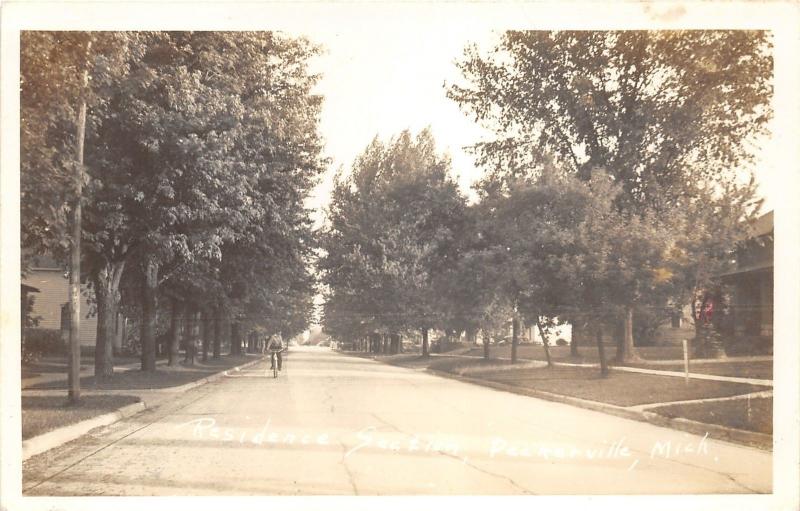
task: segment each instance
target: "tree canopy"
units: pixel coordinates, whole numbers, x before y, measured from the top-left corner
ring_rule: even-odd
[[[451,177],[449,159],[438,154],[430,131],[426,130],[414,137],[407,130],[386,144],[375,139],[356,161],[349,176],[337,179],[329,212],[329,225],[322,234],[321,247],[324,252],[320,265],[327,290],[325,310],[325,327],[332,333],[344,331],[365,333],[375,331],[399,332],[416,329],[426,330],[442,322],[435,276],[446,267],[456,262],[456,248],[459,242],[459,225],[464,222],[465,201]]]
[[[459,64],[466,82],[449,86],[448,93],[469,115],[495,133],[494,139],[476,144],[478,163],[487,170],[483,190],[503,189],[513,178],[536,175],[552,159],[556,165],[587,180],[594,168],[602,168],[622,184],[621,202],[629,205],[679,199],[687,187],[715,181],[719,176],[744,167],[753,158],[752,140],[764,133],[771,114],[772,74],[771,41],[768,32],[732,30],[696,30],[688,31],[507,31],[498,45],[484,52],[474,46],[468,48]]]
[[[311,92],[318,78],[309,71],[308,61],[319,50],[306,40],[269,32],[114,32],[90,33],[24,32],[22,43],[23,151],[22,214],[23,246],[53,251],[67,244],[69,181],[74,164],[70,156],[76,105],[85,95],[89,107],[86,134],[83,237],[84,270],[98,297],[98,314],[114,318],[122,292],[145,293],[135,301],[142,304],[143,365],[154,369],[154,328],[158,294],[167,289],[202,308],[214,308],[226,301],[227,310],[278,329],[300,329],[309,319],[308,306],[314,291],[310,267],[310,213],[303,204],[325,163],[317,127],[322,98]],[[140,281],[120,290],[125,271],[136,271]],[[110,333],[99,326],[112,324],[98,319],[98,350]],[[90,80],[85,92],[78,85],[79,69],[86,69]]]

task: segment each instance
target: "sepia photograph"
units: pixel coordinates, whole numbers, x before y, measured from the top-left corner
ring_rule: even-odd
[[[303,508],[415,505],[396,497],[519,496],[510,507],[796,509],[798,504],[798,145],[798,3],[749,3],[741,13],[726,3],[613,2],[564,5],[541,3],[193,3],[31,2],[3,5],[2,462],[3,510],[140,506],[138,499],[96,500],[85,497],[293,497],[243,502],[241,506]],[[420,507],[440,509],[449,501],[422,500]],[[200,508],[219,509],[222,501],[201,501]]]

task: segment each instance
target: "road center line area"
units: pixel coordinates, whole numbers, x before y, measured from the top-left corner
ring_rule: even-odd
[[[289,353],[279,378],[273,378],[267,361],[179,395],[176,399],[104,428],[23,463],[23,491],[25,495],[305,495],[616,494],[771,493],[772,469],[771,453],[575,407],[495,390],[316,348],[297,347]]]

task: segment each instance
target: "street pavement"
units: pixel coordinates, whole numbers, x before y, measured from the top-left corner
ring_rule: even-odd
[[[267,361],[181,394],[159,406],[78,439],[23,463],[23,494],[28,495],[362,495],[766,493],[772,492],[772,454],[766,452],[553,402],[539,400],[317,348],[292,348],[285,360],[285,370],[274,380]]]

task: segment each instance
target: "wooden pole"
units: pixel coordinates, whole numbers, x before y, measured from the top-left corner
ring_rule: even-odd
[[[687,386],[689,383],[689,361],[688,346],[688,342],[685,338],[682,341],[684,361],[685,377],[685,382]]]
[[[86,60],[82,78],[83,88],[77,123],[76,144],[76,163],[74,180],[75,192],[73,210],[69,273],[69,280],[70,326],[69,333],[70,353],[68,361],[68,400],[72,403],[78,403],[80,399],[80,312],[81,246],[82,227],[81,222],[82,208],[81,204],[82,194],[85,133],[87,109],[86,99],[83,95],[88,85],[88,71],[89,67],[88,58],[91,47],[91,39],[86,44]]]

